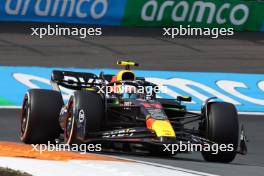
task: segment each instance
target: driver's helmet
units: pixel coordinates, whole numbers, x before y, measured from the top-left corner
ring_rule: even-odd
[[[111,82],[119,81],[123,81],[127,80],[128,81],[132,81],[136,80],[136,77],[133,71],[129,70],[122,70],[118,72],[117,75],[113,76]]]

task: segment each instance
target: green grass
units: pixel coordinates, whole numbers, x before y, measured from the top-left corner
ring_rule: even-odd
[[[10,169],[8,168],[4,168],[0,167],[0,176],[33,176],[27,173],[15,170]]]

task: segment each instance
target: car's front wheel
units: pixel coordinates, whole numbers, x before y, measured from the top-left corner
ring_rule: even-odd
[[[105,113],[104,108],[104,103],[102,97],[94,91],[89,91],[79,90],[74,92],[74,94],[70,99],[68,103],[68,113],[64,123],[64,142],[68,144],[79,143],[86,139],[86,138],[90,133],[97,132],[101,130],[104,122],[104,117]]]
[[[211,147],[211,151],[202,151],[202,156],[206,161],[215,162],[222,162],[227,163],[233,161],[236,155],[237,145],[238,147],[239,129],[238,116],[237,111],[234,105],[230,103],[222,102],[213,102],[208,104],[207,113],[205,116],[205,120],[203,124],[205,126],[201,129],[204,129],[204,137],[216,143],[215,149],[216,149],[217,147],[218,151],[213,151]],[[219,147],[222,146],[222,149]]]

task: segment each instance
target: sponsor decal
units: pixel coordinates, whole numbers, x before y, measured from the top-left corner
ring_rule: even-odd
[[[134,72],[140,77],[146,77],[146,80],[156,84],[159,86],[163,86],[167,89],[164,94],[158,94],[159,97],[168,98],[175,98],[178,96],[185,96],[187,95],[192,97],[192,102],[183,102],[189,110],[199,110],[206,99],[210,97],[217,97],[221,101],[231,102],[242,112],[264,112],[264,74],[248,74],[226,73],[179,72],[167,71],[155,71],[143,70],[137,71]],[[3,83],[0,88],[0,96],[4,101],[0,101],[0,106],[9,106],[11,101],[13,106],[21,106],[24,94],[29,89],[36,88],[51,89],[50,78],[52,70],[57,69],[62,69],[64,68],[51,68],[29,67],[0,67],[0,75],[1,73],[0,81]],[[115,74],[119,70],[111,69],[65,69],[71,71],[90,72],[98,74],[102,71],[106,74]],[[61,88],[64,100],[67,100],[74,91],[65,88]]]
[[[123,137],[127,136],[125,137],[133,136],[136,131],[135,129],[124,129],[120,130],[116,130],[103,133],[103,136],[101,137],[106,138],[110,138],[119,137]]]
[[[85,118],[85,114],[83,109],[82,108],[79,112],[79,122],[82,123],[83,122]]]
[[[143,103],[143,105],[145,108],[149,108],[162,109],[162,106],[159,104],[153,104],[147,103]]]
[[[166,119],[167,116],[165,114],[162,109],[147,109],[147,110],[151,117],[154,117],[156,119]]]

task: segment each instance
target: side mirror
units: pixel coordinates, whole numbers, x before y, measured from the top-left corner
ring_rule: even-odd
[[[177,100],[179,101],[190,102],[192,101],[192,97],[188,96],[177,96]]]

